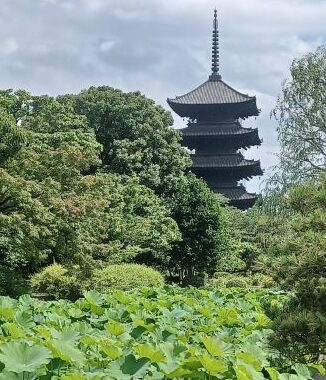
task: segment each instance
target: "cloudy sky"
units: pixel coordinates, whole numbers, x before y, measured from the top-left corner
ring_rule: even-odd
[[[128,91],[138,90],[168,109],[166,98],[184,94],[206,80],[210,69],[210,49],[213,9],[217,6],[219,18],[221,61],[221,73],[225,81],[239,91],[257,96],[258,107],[262,109],[261,115],[255,120],[246,121],[245,126],[257,126],[264,141],[262,147],[252,149],[245,154],[249,158],[260,158],[265,171],[276,162],[277,145],[276,124],[269,116],[283,79],[287,77],[291,61],[326,42],[326,0],[0,0],[0,88],[25,88],[36,94],[49,94],[53,95],[77,92],[92,85],[108,85]],[[258,190],[262,180],[257,178],[247,184],[248,190]],[[174,115],[176,128],[184,126],[186,122]]]

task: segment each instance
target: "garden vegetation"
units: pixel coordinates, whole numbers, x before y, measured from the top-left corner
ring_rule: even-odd
[[[280,162],[270,177],[262,197],[252,209],[245,212],[229,207],[222,197],[211,192],[205,183],[190,172],[191,157],[182,146],[180,133],[172,127],[171,114],[138,92],[127,93],[108,87],[92,87],[77,94],[54,97],[33,95],[25,91],[0,90],[0,271],[0,379],[12,380],[55,379],[71,380],[98,379],[182,379],[297,380],[310,379],[315,372],[325,373],[326,334],[326,48],[322,46],[294,62],[272,114],[277,122],[281,149]],[[27,293],[47,299],[42,301],[31,298]]]

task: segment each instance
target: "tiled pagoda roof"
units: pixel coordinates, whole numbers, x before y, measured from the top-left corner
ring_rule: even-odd
[[[220,76],[211,75],[208,80],[192,91],[184,95],[172,99],[168,98],[167,101],[171,108],[181,117],[188,117],[191,119],[198,119],[203,120],[209,117],[215,118],[223,115],[224,118],[234,117],[235,118],[245,118],[251,116],[259,116],[259,111],[256,104],[256,97],[252,95],[252,97],[237,91],[225,83]]]
[[[175,97],[174,99],[168,99],[169,105],[173,104],[204,105],[211,104],[213,105],[230,104],[250,102],[256,99],[255,97],[251,97],[245,94],[241,93],[237,91],[220,79],[215,80],[209,79],[195,89],[184,95]]]
[[[257,194],[250,193],[246,192],[245,187],[241,185],[241,186],[226,188],[213,188],[212,190],[217,193],[219,193],[225,196],[229,200],[229,204],[238,208],[244,210],[254,205],[258,197]]]
[[[243,186],[239,186],[235,188],[214,188],[213,191],[221,194],[227,197],[228,199],[233,200],[240,200],[257,199],[257,195],[252,193],[248,193]]]
[[[232,123],[204,124],[193,124],[179,131],[185,136],[213,136],[234,135],[239,135],[258,134],[258,130],[250,128],[244,128],[240,126],[236,121]]]
[[[236,168],[252,166],[256,166],[260,168],[260,160],[249,160],[245,159],[241,154],[236,154],[214,155],[199,155],[195,154],[191,156],[193,163],[193,168]]]

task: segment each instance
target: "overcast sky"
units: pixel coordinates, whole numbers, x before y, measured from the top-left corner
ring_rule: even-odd
[[[210,69],[210,61],[212,21],[214,6],[218,9],[220,36],[221,73],[224,81],[241,92],[257,96],[258,107],[262,109],[261,115],[255,120],[246,121],[245,126],[257,126],[264,141],[262,147],[252,149],[244,154],[249,158],[260,158],[265,171],[276,162],[278,148],[275,121],[269,119],[269,115],[292,60],[326,42],[326,0],[0,0],[0,88],[25,88],[36,94],[49,94],[53,95],[77,92],[92,85],[109,85],[127,91],[138,90],[168,109],[166,98],[181,95],[193,89],[207,79]],[[262,178],[255,178],[247,184],[248,190],[258,191]],[[185,127],[185,122],[174,114],[176,128]]]

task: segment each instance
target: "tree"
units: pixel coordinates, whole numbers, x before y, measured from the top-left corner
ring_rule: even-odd
[[[163,201],[181,231],[182,240],[176,240],[170,253],[164,257],[159,255],[154,256],[141,254],[136,258],[138,262],[161,267],[170,271],[177,281],[193,281],[195,276],[215,271],[222,240],[221,234],[223,222],[217,196],[212,194],[204,183],[193,176],[185,173],[191,165],[190,156],[181,145],[181,136],[179,132],[171,127],[172,123],[171,115],[153,102],[139,93],[126,93],[107,87],[93,87],[76,95],[60,97],[59,102],[72,104],[77,113],[86,116],[90,127],[95,131],[97,139],[103,146],[102,159],[102,167],[97,169],[109,173],[114,173],[137,177],[141,183],[153,190]]]
[[[0,165],[2,165],[10,158],[16,155],[22,147],[25,140],[24,135],[20,129],[17,126],[13,117],[0,107]]]
[[[325,233],[326,227],[326,176],[324,173],[319,180],[295,187],[289,192],[288,203],[292,215],[284,224],[282,235],[274,236],[274,243],[269,259],[272,263],[271,273],[282,288],[295,294],[282,310],[272,310],[271,314],[274,320],[272,342],[290,362],[305,361],[310,362],[317,361],[321,355],[326,355],[326,319],[325,315],[326,305],[326,237]]]
[[[142,183],[160,194],[164,191],[165,185],[173,177],[179,177],[191,164],[190,157],[180,144],[181,136],[179,132],[171,127],[173,121],[171,114],[138,92],[127,93],[108,87],[93,87],[78,94],[60,97],[57,100],[63,104],[70,104],[78,114],[86,116],[89,126],[95,131],[97,139],[103,146],[102,163],[104,171],[127,175],[136,175]]]
[[[30,108],[19,120],[19,126],[15,125],[15,115],[11,115],[10,131],[18,129],[23,133],[26,142],[0,169],[0,193],[3,197],[0,213],[0,260],[8,266],[23,268],[30,273],[51,262],[94,265],[94,263],[130,261],[140,254],[157,257],[163,260],[171,245],[179,236],[178,228],[171,218],[167,209],[153,191],[140,184],[138,179],[110,173],[85,174],[93,166],[101,165],[100,155],[102,146],[96,141],[95,132],[89,127],[85,116],[76,114],[70,103],[61,103],[50,97],[31,97],[28,101]],[[19,96],[7,91],[2,99],[3,103],[9,105],[19,101]]]
[[[326,58],[326,46],[320,46],[316,51],[308,54],[292,63],[290,70],[290,79],[283,82],[282,92],[272,113],[278,122],[278,134],[281,147],[279,170],[272,178],[270,182],[281,187],[303,182],[312,178],[317,178],[321,173],[326,172]]]
[[[182,239],[174,243],[170,256],[167,268],[172,278],[176,281],[183,284],[201,284],[205,274],[212,274],[215,272],[219,257],[225,244],[226,235],[224,229],[224,223],[221,205],[223,201],[207,187],[203,180],[197,178],[190,173],[170,183],[169,189],[165,194],[167,202],[171,210],[173,219],[177,222],[181,233]]]

